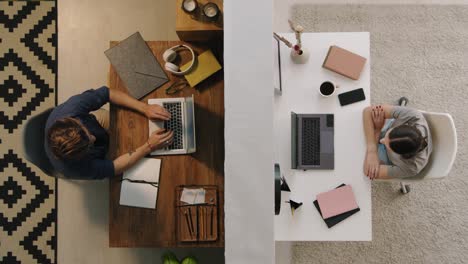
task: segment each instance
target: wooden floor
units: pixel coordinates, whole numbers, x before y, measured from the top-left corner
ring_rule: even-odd
[[[224,80],[223,71],[221,70],[194,88],[187,88],[172,97],[194,96],[197,149],[196,153],[188,155],[160,156],[156,157],[162,159],[160,182],[157,205],[157,210],[127,207],[119,205],[120,190],[120,176],[111,179],[110,188],[109,229],[109,246],[114,247],[224,247]],[[219,207],[218,223],[219,239],[215,242],[181,243],[176,240],[175,197],[176,188],[180,185],[216,185],[218,189]],[[146,117],[139,113],[111,104],[111,158],[115,158],[136,148],[145,143],[148,137],[148,121]],[[162,53],[168,48],[184,42],[176,41],[153,41],[147,43],[159,61],[163,66]],[[210,48],[222,65],[222,40],[212,47],[189,43],[198,54]],[[109,77],[109,88],[127,92],[124,84],[111,66]],[[145,103],[149,98],[157,98],[168,97],[165,93],[165,88],[169,86],[171,81],[142,99]],[[188,53],[182,53],[183,62],[188,60]],[[169,75],[170,81],[177,80],[175,76]]]

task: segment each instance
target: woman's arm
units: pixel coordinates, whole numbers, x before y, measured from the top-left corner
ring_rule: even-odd
[[[388,179],[392,178],[388,175],[388,171],[389,167],[388,165],[380,165],[379,172],[378,176],[375,177],[378,179]]]
[[[364,171],[365,175],[371,179],[375,178],[375,176],[379,175],[379,170],[380,162],[378,157],[377,150],[378,139],[375,135],[376,133],[372,117],[372,107],[369,106],[364,109],[363,114],[363,119],[364,129],[366,141],[366,155],[364,165]]]
[[[374,179],[380,176],[380,171],[381,167],[380,162],[377,151],[380,133],[386,119],[391,117],[392,106],[388,105],[378,105],[374,106],[370,106],[365,108],[363,112],[363,117],[364,129],[366,141],[366,155],[364,165],[364,172],[370,179]]]
[[[142,158],[149,154],[154,150],[169,146],[173,141],[173,131],[158,130],[158,131],[153,132],[146,142],[142,146],[138,147],[135,151],[131,151],[128,153],[120,156],[113,161],[114,167],[114,174],[118,175],[122,173],[131,167]]]
[[[111,103],[131,109],[135,110],[145,115],[151,119],[170,120],[170,114],[162,107],[158,105],[149,105],[140,101],[139,101],[125,93],[114,89],[109,89],[109,99]]]
[[[376,129],[374,125],[373,116],[372,118],[373,112],[373,108],[374,107],[370,106],[364,109],[363,116],[364,129],[366,141],[366,148],[367,152],[377,152],[378,137],[377,139],[376,137]]]
[[[393,106],[389,105],[376,105],[374,106],[369,106],[364,109],[364,123],[366,138],[367,146],[372,145],[377,146],[379,139],[380,134],[383,127],[386,119],[392,118],[391,114],[393,110]],[[372,136],[372,138],[369,137]]]

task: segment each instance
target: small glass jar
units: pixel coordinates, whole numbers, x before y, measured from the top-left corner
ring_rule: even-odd
[[[209,2],[203,6],[203,13],[205,16],[206,17],[211,20],[215,20],[219,15],[220,11],[219,7],[214,3],[213,2]]]
[[[182,3],[182,8],[185,12],[190,13],[194,13],[198,6],[198,4],[196,0],[184,0]]]

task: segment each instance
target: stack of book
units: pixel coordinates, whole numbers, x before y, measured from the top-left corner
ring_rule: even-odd
[[[325,192],[318,194],[314,203],[315,206],[329,228],[330,228],[354,214],[361,210],[358,206],[351,186],[343,184],[330,191]]]

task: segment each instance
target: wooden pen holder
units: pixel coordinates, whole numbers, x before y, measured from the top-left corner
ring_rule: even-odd
[[[177,238],[179,242],[213,242],[218,240],[218,209],[217,186],[178,186],[176,190],[176,204]],[[181,201],[180,200],[183,188],[191,188],[196,189],[201,188],[205,189],[205,203],[199,204],[187,204]]]

